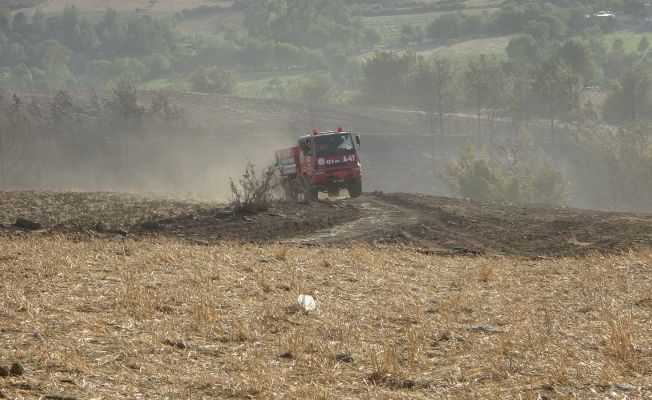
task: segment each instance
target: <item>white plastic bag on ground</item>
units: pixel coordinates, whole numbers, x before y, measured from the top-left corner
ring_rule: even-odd
[[[316,309],[316,304],[315,300],[312,296],[303,294],[302,294],[298,296],[298,302],[305,311],[311,311]]]

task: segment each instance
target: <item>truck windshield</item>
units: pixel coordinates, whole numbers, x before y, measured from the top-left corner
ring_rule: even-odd
[[[349,154],[353,152],[354,148],[353,142],[350,133],[344,133],[340,134],[329,134],[317,136],[314,137],[316,152],[317,156],[328,156]]]

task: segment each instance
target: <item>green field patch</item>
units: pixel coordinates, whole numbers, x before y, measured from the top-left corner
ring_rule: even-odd
[[[414,26],[422,26],[425,28],[436,18],[441,15],[450,13],[479,14],[485,12],[491,13],[499,9],[497,8],[490,7],[486,8],[482,8],[462,9],[457,11],[433,12],[414,14],[395,15],[387,16],[372,16],[363,18],[363,25],[375,28],[382,38],[380,45],[385,45],[397,43],[401,35],[401,27],[408,24]]]
[[[428,49],[417,51],[417,53],[426,56],[444,56],[454,60],[463,61],[483,54],[488,55],[495,55],[499,57],[506,57],[506,48],[510,40],[510,36],[498,36],[500,37],[479,38],[463,41],[448,45],[443,45]]]
[[[146,90],[162,90],[171,89],[175,87],[177,83],[172,80],[164,78],[156,79],[148,81],[142,84],[142,88]]]
[[[637,52],[639,43],[643,36],[647,36],[648,40],[652,40],[652,33],[644,33],[622,32],[615,32],[617,33],[609,34],[604,36],[606,45],[610,47],[615,40],[619,39],[623,41],[625,52]]]
[[[313,76],[322,75],[327,76],[327,72],[321,71],[266,71],[262,72],[254,72],[240,73],[237,88],[237,95],[244,97],[282,97],[283,93],[291,94],[289,92],[293,90],[293,86],[298,82]]]
[[[400,46],[387,46],[376,50],[383,51],[394,51],[399,52],[412,51],[427,58],[435,56],[447,57],[454,61],[463,62],[482,54],[489,55],[495,55],[501,58],[506,58],[506,48],[511,37],[509,36],[501,36],[497,37],[486,37],[460,41],[452,41],[443,45],[440,41],[428,41],[418,45]],[[358,56],[358,59],[362,61],[373,55],[373,52],[367,52]]]

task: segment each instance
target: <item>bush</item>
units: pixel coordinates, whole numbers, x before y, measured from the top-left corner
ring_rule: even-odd
[[[268,210],[274,197],[274,192],[279,183],[277,178],[275,166],[270,166],[265,169],[260,177],[257,175],[254,163],[248,162],[247,166],[243,175],[237,184],[230,178],[230,186],[232,194],[232,199],[231,203],[234,213],[241,214],[252,214]]]
[[[446,183],[453,194],[459,196],[466,198],[470,198],[481,201],[502,201],[506,198],[504,177],[499,167],[495,161],[491,159],[485,151],[477,153],[473,145],[467,142],[457,158],[447,164],[445,174],[442,178]]]
[[[202,66],[194,72],[190,78],[192,90],[197,92],[222,94],[226,95],[231,94],[235,91],[236,85],[236,76],[234,72],[229,70],[222,70],[216,67],[204,67]]]
[[[137,91],[138,79],[130,75],[120,75],[116,80],[111,83],[112,95],[107,104],[109,108],[122,123],[127,126],[139,123],[145,111],[144,107],[138,104],[137,95]]]
[[[652,137],[651,133],[652,123],[645,121],[628,122],[616,130],[596,123],[588,124],[580,128],[579,133],[581,147],[590,157],[583,167],[592,170],[592,175],[601,178],[602,184],[598,186],[600,191],[593,196],[605,200],[609,199],[609,204],[600,204],[616,210],[652,213]]]
[[[447,165],[445,174],[441,177],[454,195],[477,200],[497,202],[503,201],[520,202],[533,202],[560,205],[565,204],[568,200],[568,185],[560,171],[549,163],[540,153],[536,152],[526,138],[522,138],[512,147],[497,155],[491,155],[485,150],[477,152],[472,144],[467,143],[458,156]]]

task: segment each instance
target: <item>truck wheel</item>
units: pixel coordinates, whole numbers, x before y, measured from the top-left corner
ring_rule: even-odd
[[[331,197],[338,197],[340,194],[340,189],[336,187],[329,187],[328,190],[328,196]]]
[[[318,197],[318,193],[316,187],[308,182],[308,180],[304,180],[304,201],[309,202],[317,201]]]
[[[349,193],[350,198],[355,198],[359,197],[362,193],[362,187],[361,182],[362,181],[358,180],[356,181],[352,181],[347,184],[347,188]]]
[[[285,200],[288,201],[293,202],[297,200],[297,194],[291,182],[285,182],[284,184]]]

